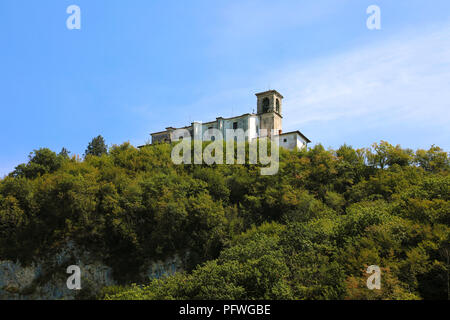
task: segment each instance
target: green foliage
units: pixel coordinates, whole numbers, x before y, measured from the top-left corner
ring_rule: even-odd
[[[428,151],[422,150],[417,150],[415,157],[415,162],[420,166],[426,170],[431,172],[435,172],[448,171],[450,165],[450,161],[447,153],[442,150],[442,149],[438,147],[433,145]]]
[[[58,155],[47,149],[34,150],[27,164],[19,165],[14,172],[0,181],[0,258],[29,264],[38,257],[51,256],[70,241],[90,252],[112,268],[120,286],[105,288],[99,298],[112,299],[447,299],[448,293],[450,218],[450,171],[448,154],[436,146],[414,152],[382,141],[368,149],[356,149],[345,144],[337,150],[326,150],[320,145],[301,151],[280,150],[280,165],[278,175],[260,176],[260,165],[175,165],[171,160],[171,144],[162,144],[136,149],[128,143],[111,147],[109,154],[100,135],[90,143],[84,161],[69,157],[66,149]],[[144,275],[149,261],[163,260],[176,254],[184,258],[184,271],[164,278],[148,281]],[[382,289],[371,291],[366,288],[366,267],[374,264],[382,267]]]
[[[11,174],[11,176],[16,177],[24,177],[29,179],[33,179],[37,177],[48,173],[52,173],[59,169],[64,158],[64,155],[58,155],[49,149],[45,148],[40,148],[42,149],[34,150],[29,156],[29,162],[26,164],[21,164],[15,168],[15,169]]]
[[[68,151],[65,147],[63,147],[59,154],[57,155],[59,155],[66,159],[69,159],[69,154],[72,152]]]
[[[91,155],[92,156],[100,156],[104,154],[107,154],[107,147],[105,143],[104,138],[100,135],[94,138],[93,138],[91,142],[89,143],[87,148],[85,152],[85,156]]]

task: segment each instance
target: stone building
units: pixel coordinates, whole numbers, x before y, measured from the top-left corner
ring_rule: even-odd
[[[245,133],[245,139],[249,142],[261,136],[261,130],[264,128],[269,136],[273,131],[279,138],[279,145],[287,149],[292,150],[296,148],[300,149],[306,146],[310,141],[308,138],[299,131],[294,131],[282,133],[282,105],[283,96],[275,90],[270,90],[256,94],[257,100],[257,113],[247,114],[229,118],[218,117],[213,121],[204,123],[198,122],[194,122],[189,126],[180,128],[168,127],[164,131],[152,133],[152,144],[159,143],[177,141],[184,137],[175,135],[176,129],[185,129],[191,137],[200,136],[205,140],[204,136],[209,140],[215,140],[214,135],[208,135],[208,130],[217,129],[221,132],[224,140],[228,140],[232,138],[227,136],[227,129],[242,129]]]

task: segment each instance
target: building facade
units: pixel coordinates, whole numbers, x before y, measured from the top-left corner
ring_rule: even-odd
[[[211,129],[216,129],[220,131],[224,140],[228,141],[234,139],[234,136],[227,136],[227,129],[237,130],[242,129],[245,134],[245,139],[249,142],[260,137],[269,136],[273,133],[278,137],[280,146],[290,150],[306,147],[310,140],[299,131],[295,131],[284,133],[282,131],[282,104],[283,96],[275,90],[271,90],[256,94],[257,100],[257,113],[247,114],[229,118],[218,117],[213,121],[204,123],[198,122],[194,122],[189,126],[180,128],[168,127],[164,131],[152,133],[152,144],[177,141],[188,135],[193,138],[196,137],[203,137],[203,140],[214,140],[215,137]],[[178,129],[185,129],[185,134],[180,136]]]

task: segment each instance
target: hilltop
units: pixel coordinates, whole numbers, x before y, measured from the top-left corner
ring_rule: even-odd
[[[279,173],[262,177],[258,165],[175,165],[171,160],[171,144],[160,144],[137,149],[127,143],[113,147],[99,155],[88,155],[82,159],[42,149],[33,152],[28,163],[18,166],[14,172],[0,181],[0,263],[20,263],[21,268],[35,268],[37,262],[44,269],[24,286],[6,285],[5,279],[0,279],[0,295],[4,297],[26,297],[53,280],[53,286],[65,286],[65,267],[82,259],[86,253],[101,268],[109,268],[111,280],[100,286],[86,284],[74,298],[216,299],[446,299],[448,294],[450,215],[450,161],[447,153],[435,146],[427,150],[408,150],[382,141],[364,150],[344,145],[337,150],[326,150],[320,145],[298,151],[280,150]],[[166,277],[149,281],[147,269],[158,261],[166,261],[174,257],[179,261]],[[382,290],[367,290],[365,269],[370,265],[379,265],[382,271]],[[66,252],[64,263],[44,263],[59,257],[61,251]]]

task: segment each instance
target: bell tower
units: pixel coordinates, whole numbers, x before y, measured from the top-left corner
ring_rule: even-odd
[[[257,100],[257,113],[259,117],[260,129],[266,129],[269,136],[271,134],[271,130],[275,130],[275,135],[281,134],[282,130],[282,101],[283,97],[280,93],[275,90],[271,90],[263,92],[256,94]]]

